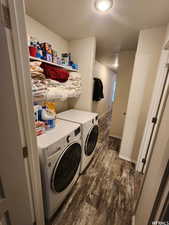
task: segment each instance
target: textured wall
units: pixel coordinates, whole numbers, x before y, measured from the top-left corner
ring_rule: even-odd
[[[157,73],[157,69],[158,65],[165,34],[165,27],[156,28],[143,30],[142,30],[139,37],[138,46],[135,59],[134,68],[133,72],[128,104],[123,136],[121,149],[120,156],[129,160],[136,161],[138,156],[140,143],[144,130],[146,120],[149,107],[151,100],[152,94]]]
[[[126,114],[129,95],[130,88],[133,70],[133,68],[135,57],[135,51],[124,51],[119,54],[119,66],[117,76],[117,82],[115,100],[113,104],[112,118],[111,135],[112,136],[118,137],[122,138],[123,130],[125,118],[124,112]]]
[[[112,107],[112,96],[113,80],[117,79],[116,78],[116,74],[111,70],[107,67],[97,61],[95,63],[94,69],[93,76],[98,78],[102,80],[103,85],[104,99],[103,99],[100,101],[99,102],[93,101],[93,112],[96,112],[100,114],[98,115],[102,115],[108,111],[110,111]]]
[[[95,58],[96,45],[96,41],[95,37],[91,37],[83,39],[70,41],[69,44],[70,50],[72,54],[73,58],[73,59],[80,67],[80,72],[82,76],[82,93],[80,97],[79,98],[72,101],[69,101],[70,105],[74,108],[87,111],[92,111],[92,104],[93,84],[93,73]]]
[[[26,20],[27,32],[29,36],[32,36],[36,38],[40,41],[48,42],[51,43],[55,50],[57,50],[58,54],[64,53],[65,52],[69,52],[69,50],[68,41],[67,41],[60,36],[55,33],[47,28],[47,27],[43,25],[34,19],[28,16],[26,16]]]
[[[165,109],[162,116],[161,122],[159,126],[159,130],[156,137],[154,146],[147,173],[145,176],[145,182],[143,188],[143,190],[141,196],[136,213],[136,224],[138,225],[147,224],[153,207],[162,177],[163,176],[166,165],[169,158],[169,153],[168,149],[169,143],[169,119],[168,115],[169,109],[169,96],[166,103]],[[169,25],[168,25],[165,39],[164,44],[168,43],[169,39]],[[163,57],[161,57],[160,64],[161,65],[165,66],[166,60],[165,62]],[[160,76],[160,73],[157,75]]]

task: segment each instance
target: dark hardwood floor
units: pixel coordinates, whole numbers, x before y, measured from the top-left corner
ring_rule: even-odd
[[[118,152],[113,150],[112,147],[110,150],[110,145],[104,144],[100,142],[97,147],[97,151],[94,158],[91,163],[89,167],[83,175],[79,179],[75,186],[73,187],[72,192],[67,199],[53,221],[51,225],[131,225],[131,221],[132,217],[135,199],[134,198],[134,181],[135,177],[134,173],[134,166],[130,163],[126,161],[122,160],[118,158]]]

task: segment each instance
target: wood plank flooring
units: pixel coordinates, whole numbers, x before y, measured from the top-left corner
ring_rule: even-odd
[[[98,143],[97,150],[96,154],[89,167],[84,174],[80,177],[78,181],[73,188],[71,193],[67,200],[63,205],[53,221],[51,225],[131,225],[131,220],[133,211],[134,201],[134,168],[132,164],[126,161],[122,160],[118,158],[118,152],[111,149],[106,145],[102,143]]]

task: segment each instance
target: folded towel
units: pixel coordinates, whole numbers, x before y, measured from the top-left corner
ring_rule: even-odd
[[[69,76],[69,80],[81,80],[81,74],[77,72],[70,72]]]
[[[69,72],[67,70],[60,68],[59,68],[55,66],[46,64],[47,63],[42,63],[41,66],[44,70],[44,75],[45,73],[46,78],[52,79],[60,82],[66,82],[68,80],[69,76]]]

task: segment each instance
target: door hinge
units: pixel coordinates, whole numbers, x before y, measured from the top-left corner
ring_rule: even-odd
[[[23,156],[24,158],[28,158],[28,149],[25,145],[25,147],[23,147]]]
[[[146,163],[146,159],[144,157],[142,160],[143,165],[144,164]]]
[[[5,6],[4,4],[0,3],[0,25],[6,27],[10,29],[11,28],[11,24],[10,15],[9,7]]]
[[[156,124],[157,122],[157,117],[153,117],[152,119],[152,123]]]

